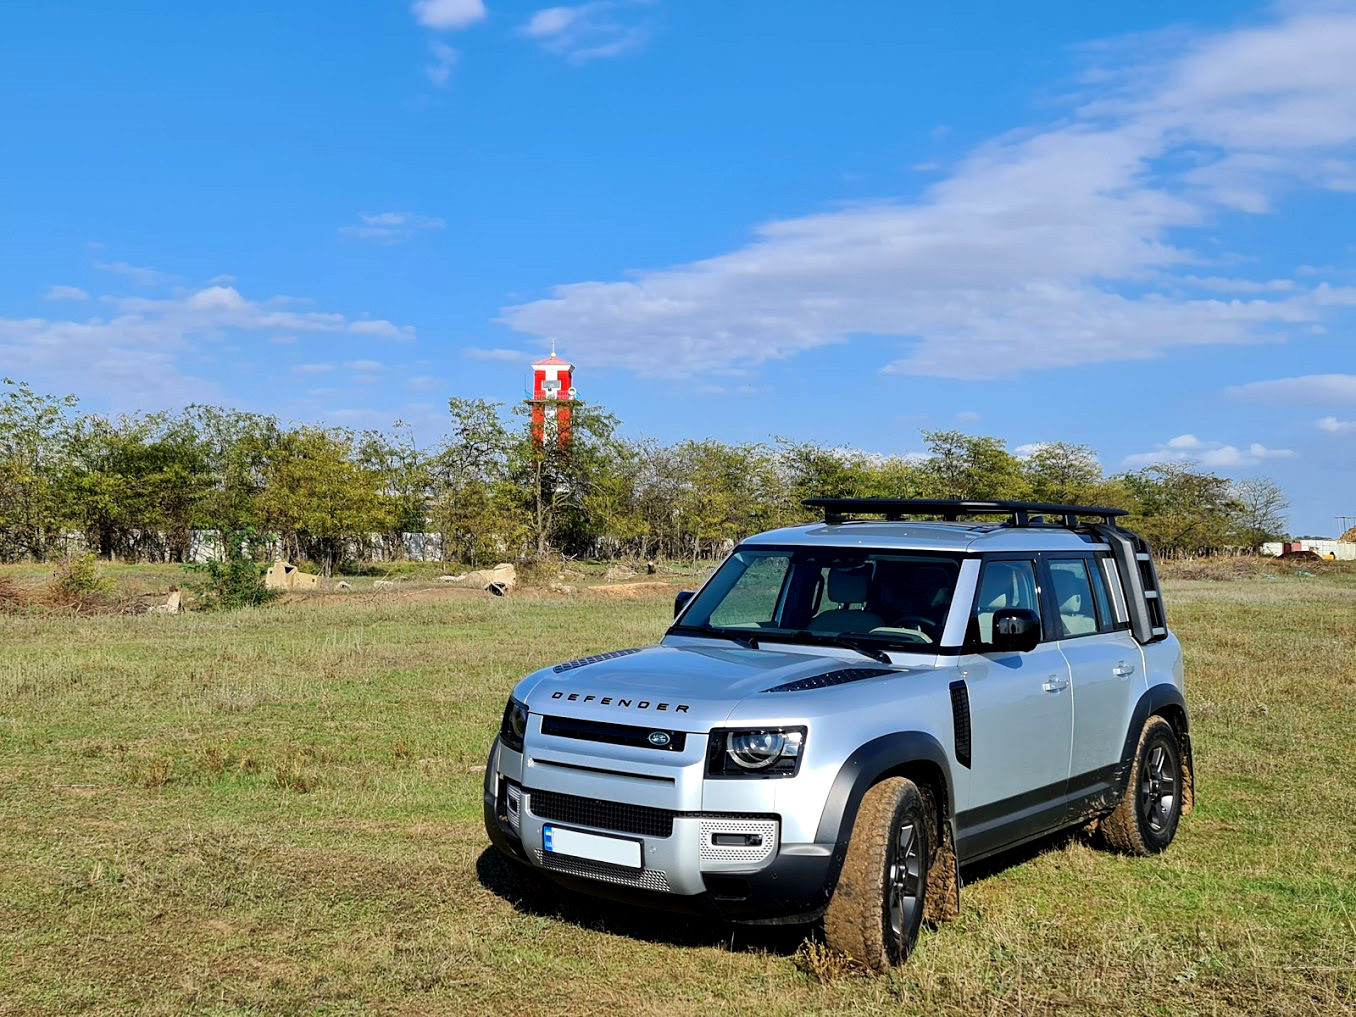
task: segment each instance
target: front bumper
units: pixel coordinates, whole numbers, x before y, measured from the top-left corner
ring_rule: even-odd
[[[582,810],[572,814],[561,813],[557,795],[546,817],[534,813],[533,789],[517,786],[499,774],[492,749],[484,787],[484,818],[487,834],[496,848],[520,864],[526,864],[562,887],[593,896],[664,910],[709,915],[743,923],[770,924],[810,922],[824,914],[838,873],[834,844],[782,844],[778,836],[780,825],[777,816],[709,813],[674,813],[669,832],[617,829],[619,820]],[[545,824],[641,841],[642,869],[638,870],[544,852],[542,828]],[[723,848],[713,843],[714,836],[750,832],[770,838],[759,847]]]

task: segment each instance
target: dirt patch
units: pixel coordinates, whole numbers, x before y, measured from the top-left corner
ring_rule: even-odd
[[[677,591],[680,587],[664,582],[648,581],[605,585],[589,588],[587,592],[614,598],[629,599],[648,597]]]
[[[368,592],[361,591],[328,593],[284,593],[275,603],[289,605],[306,605],[314,607],[327,607],[339,602],[366,602],[416,604],[464,600],[489,599],[492,595],[484,591],[474,589],[438,586],[412,589],[384,588]]]

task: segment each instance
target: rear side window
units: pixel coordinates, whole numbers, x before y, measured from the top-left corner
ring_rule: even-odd
[[[1087,562],[1083,559],[1049,560],[1053,597],[1058,613],[1062,638],[1068,638],[1092,634],[1099,632],[1098,599],[1094,593]],[[1106,596],[1104,588],[1100,588],[1100,607],[1105,611]]]
[[[1029,610],[1041,617],[1039,598],[1033,562],[1024,560],[998,560],[984,562],[971,623],[972,634],[983,644],[992,643],[993,619],[996,610],[1016,608]]]
[[[1113,613],[1103,570],[1099,566],[1101,562],[1090,562],[1088,570],[1092,586],[1099,624],[1099,631],[1111,631],[1117,627],[1117,621]]]

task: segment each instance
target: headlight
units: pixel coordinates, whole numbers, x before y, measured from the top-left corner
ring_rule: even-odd
[[[500,736],[501,743],[511,749],[521,752],[524,746],[524,736],[526,732],[528,717],[528,711],[527,706],[514,698],[510,697],[505,709],[501,723]]]
[[[798,768],[807,729],[800,728],[776,728],[712,732],[708,762],[708,776],[793,776]]]

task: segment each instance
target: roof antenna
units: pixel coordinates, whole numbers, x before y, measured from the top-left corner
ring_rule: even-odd
[[[551,340],[551,357],[554,358],[556,357],[556,339],[553,337]]]

